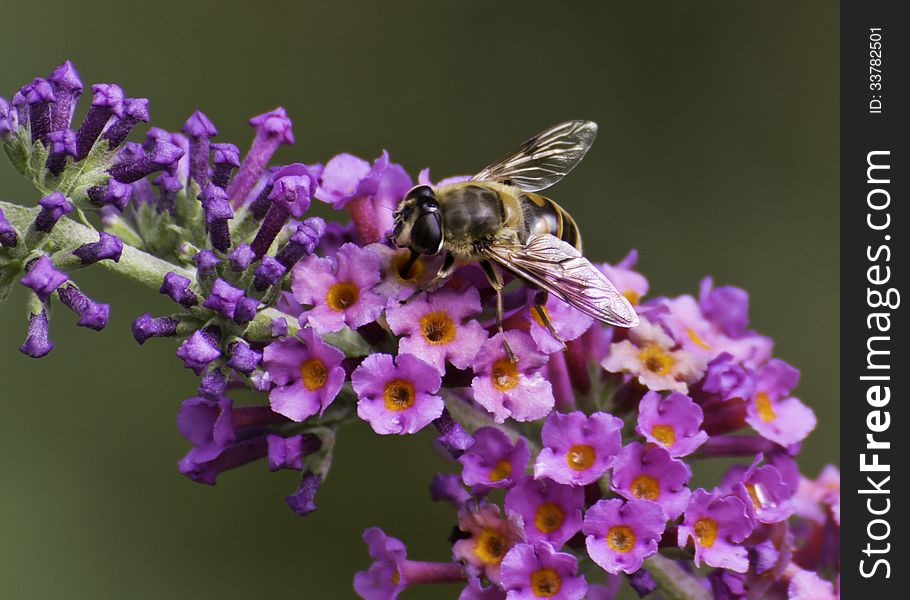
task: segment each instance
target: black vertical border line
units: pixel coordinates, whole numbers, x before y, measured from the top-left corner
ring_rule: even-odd
[[[841,0],[840,76],[841,98],[841,355],[841,597],[846,600],[909,597],[910,573],[906,515],[910,508],[905,491],[910,485],[910,424],[907,412],[909,367],[906,345],[910,340],[903,307],[871,306],[879,301],[875,293],[906,292],[908,265],[906,251],[910,228],[906,219],[910,171],[907,167],[910,130],[904,115],[910,108],[907,82],[910,72],[907,49],[910,35],[910,22],[899,1]],[[875,64],[873,28],[880,28],[880,65]],[[865,462],[891,466],[889,471],[864,471],[861,466],[865,454]],[[867,364],[870,347],[889,352],[872,356],[873,363],[890,368],[870,368]],[[890,448],[869,449],[867,435],[877,441],[890,443]],[[873,162],[891,167],[867,172],[871,152]],[[890,218],[889,227],[877,230],[871,226],[881,227]],[[886,385],[891,399],[884,403]],[[889,323],[888,331],[879,330]]]

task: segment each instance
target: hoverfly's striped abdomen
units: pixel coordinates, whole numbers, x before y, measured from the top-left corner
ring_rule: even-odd
[[[525,220],[528,236],[532,233],[548,233],[571,245],[581,252],[582,244],[580,232],[574,220],[568,212],[551,199],[534,193],[523,193],[520,197],[525,214]]]

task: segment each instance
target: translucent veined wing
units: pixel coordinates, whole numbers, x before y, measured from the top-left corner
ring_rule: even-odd
[[[518,276],[560,298],[582,312],[607,324],[628,328],[639,325],[639,319],[631,304],[606,277],[571,245],[549,234],[534,234],[524,246],[495,244],[484,251],[485,256],[501,265]]]
[[[485,168],[474,176],[471,180],[486,181],[507,181],[525,191],[536,192],[554,185],[573,169],[582,159],[593,143],[597,133],[597,124],[591,121],[575,120],[561,123],[546,130],[526,141],[513,152]]]

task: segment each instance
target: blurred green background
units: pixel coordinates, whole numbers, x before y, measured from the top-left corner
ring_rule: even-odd
[[[601,135],[585,162],[551,194],[577,216],[591,259],[615,261],[637,246],[654,294],[694,293],[703,274],[751,291],[753,327],[776,338],[776,354],[803,369],[798,394],[818,412],[819,427],[806,443],[801,460],[808,474],[838,459],[838,6],[836,2],[347,3],[274,2],[259,7],[197,2],[56,2],[2,3],[0,92],[9,98],[19,86],[70,58],[86,82],[117,81],[130,95],[150,97],[154,125],[177,130],[193,109],[204,109],[221,131],[220,139],[249,147],[248,117],[282,104],[294,119],[297,145],[282,150],[279,159],[316,162],[346,150],[371,158],[385,148],[412,173],[430,164],[435,177],[471,172],[545,126],[567,118],[591,118],[601,124]],[[21,293],[14,294],[0,315],[0,598],[348,598],[353,572],[369,563],[359,533],[373,523],[408,542],[412,558],[446,559],[453,514],[449,507],[430,503],[426,491],[433,470],[450,468],[429,450],[430,434],[410,438],[378,437],[361,425],[342,432],[335,468],[316,499],[321,509],[306,520],[293,516],[281,499],[298,485],[296,473],[267,474],[264,463],[229,473],[212,489],[179,477],[174,463],[188,449],[173,424],[178,403],[195,389],[194,377],[175,359],[173,344],[163,340],[138,348],[129,335],[129,322],[143,311],[162,314],[170,309],[163,297],[93,269],[79,277],[84,290],[113,305],[112,324],[101,334],[78,328],[64,310],[53,322],[54,353],[37,362],[15,351],[25,332]],[[3,159],[0,163],[0,197],[31,205],[38,199]],[[455,598],[457,587],[406,592],[409,598]]]

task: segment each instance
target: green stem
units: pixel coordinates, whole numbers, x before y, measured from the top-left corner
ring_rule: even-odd
[[[122,255],[118,262],[108,260],[100,261],[98,265],[141,285],[157,291],[168,272],[174,272],[195,281],[196,274],[194,270],[165,261],[124,243]],[[55,248],[72,248],[82,244],[97,242],[99,236],[96,230],[65,217],[60,219],[48,237],[48,246]],[[272,308],[261,310],[249,327],[246,333],[250,339],[269,339],[270,322],[274,318],[283,318],[287,321],[290,335],[296,333],[299,329],[297,318]],[[39,208],[31,208],[0,201],[0,207],[11,224],[19,231],[26,231],[39,212]],[[359,336],[338,336],[331,342],[349,355],[362,355],[364,348]]]
[[[663,598],[667,600],[711,600],[711,594],[701,584],[696,577],[683,569],[676,561],[657,554],[645,560],[644,566],[657,584]]]

